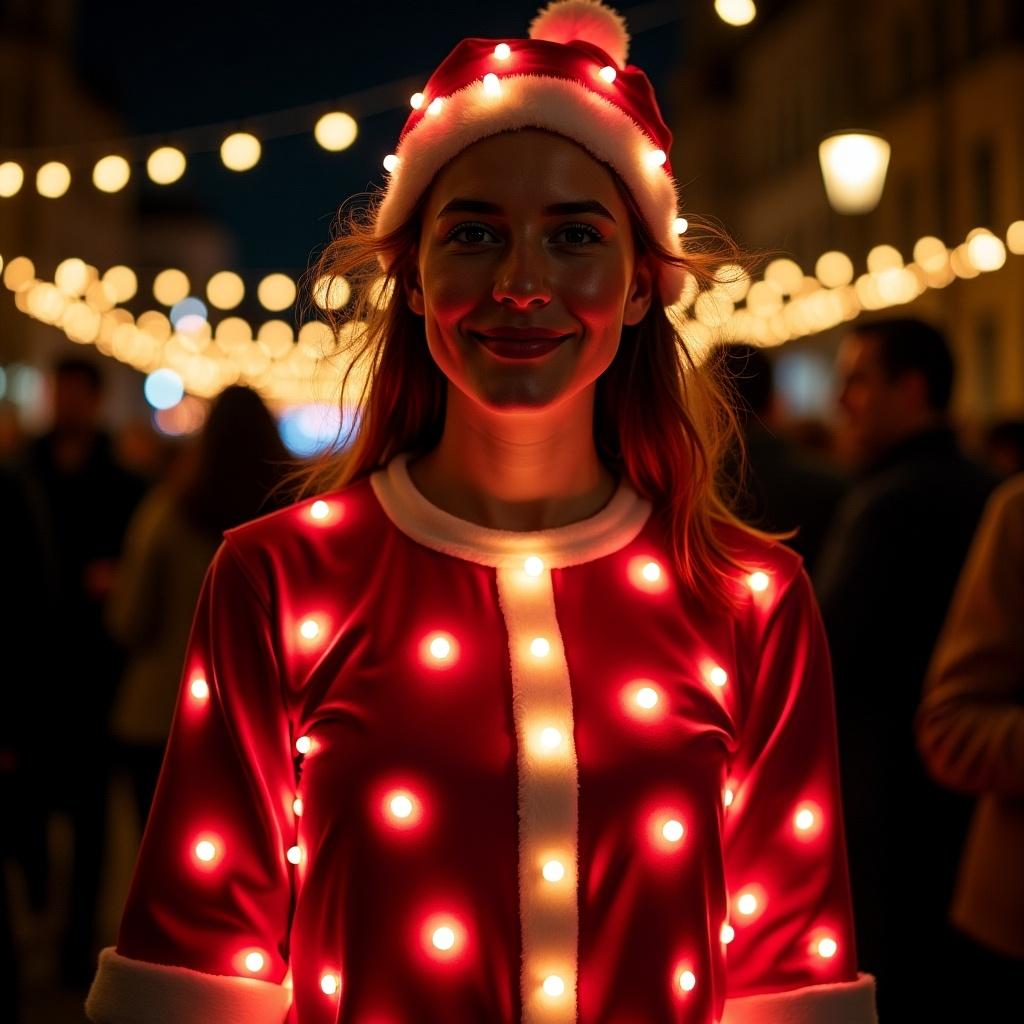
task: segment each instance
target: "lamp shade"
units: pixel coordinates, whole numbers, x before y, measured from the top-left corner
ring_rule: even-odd
[[[885,139],[874,133],[863,131],[843,131],[830,134],[819,144],[819,158],[827,196],[832,208],[841,213],[865,213],[875,208],[882,194],[890,155],[890,145]]]

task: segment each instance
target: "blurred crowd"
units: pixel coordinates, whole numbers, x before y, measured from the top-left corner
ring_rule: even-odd
[[[979,1019],[1013,996],[1024,972],[1024,491],[1024,421],[995,422],[981,436],[964,437],[949,414],[956,367],[943,334],[917,319],[892,319],[859,325],[842,340],[835,366],[836,423],[798,422],[788,415],[774,385],[772,361],[763,350],[742,344],[718,347],[706,363],[729,390],[745,442],[724,465],[722,482],[745,519],[772,532],[796,531],[785,541],[801,553],[815,586],[832,653],[845,822],[860,969],[877,975],[879,1020]],[[0,783],[13,827],[3,830],[6,877],[0,880],[0,942],[3,946],[0,1019],[16,1021],[26,1000],[10,894],[14,881],[32,913],[42,913],[53,899],[51,817],[70,823],[72,875],[54,960],[54,984],[85,995],[104,940],[97,928],[111,779],[121,779],[133,796],[140,836],[153,796],[174,708],[191,620],[203,576],[225,529],[290,503],[284,474],[294,465],[269,410],[254,392],[236,385],[219,394],[197,436],[172,442],[137,427],[113,434],[103,427],[104,381],[96,363],[69,357],[53,367],[53,427],[42,436],[21,439],[8,426],[0,430],[0,506],[4,547],[3,609],[6,714],[0,727]],[[946,1016],[954,1006],[971,1007],[977,1017]]]

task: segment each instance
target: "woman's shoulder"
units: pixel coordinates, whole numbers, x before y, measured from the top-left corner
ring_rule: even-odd
[[[777,585],[789,583],[804,570],[804,559],[799,553],[782,541],[766,536],[742,523],[718,518],[712,520],[712,530],[717,544],[725,551],[743,568],[741,573],[746,575],[745,581],[756,589],[763,581],[759,574],[766,576]]]
[[[379,519],[379,510],[367,477],[362,477],[339,488],[299,499],[223,532],[223,545],[250,568],[285,575],[290,571],[313,565],[327,566],[338,555],[357,556],[360,551],[372,550],[372,541]]]

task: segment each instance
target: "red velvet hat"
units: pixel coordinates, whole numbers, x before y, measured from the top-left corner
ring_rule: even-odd
[[[383,161],[390,176],[376,222],[377,236],[393,230],[406,219],[439,170],[470,143],[500,132],[525,127],[541,127],[573,139],[618,173],[641,208],[649,231],[671,252],[681,253],[678,189],[668,157],[673,137],[661,115],[651,83],[640,68],[626,63],[630,39],[624,18],[599,0],[553,0],[533,18],[527,39],[462,39],[432,74],[421,93],[413,97],[413,108],[401,132],[396,150]],[[681,293],[687,275],[682,268],[659,263],[658,286],[663,305],[672,305]]]

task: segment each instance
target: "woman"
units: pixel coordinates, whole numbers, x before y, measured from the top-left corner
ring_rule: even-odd
[[[320,496],[226,535],[200,598],[177,722],[116,948],[105,949],[87,1008],[96,1021],[125,1021],[153,993],[182,1018],[286,1022],[667,1021],[873,1021],[873,978],[857,974],[840,808],[828,656],[812,595],[797,555],[734,522],[711,488],[723,403],[700,381],[663,312],[689,272],[710,277],[700,257],[679,254],[674,179],[649,153],[671,143],[643,71],[626,65],[627,35],[620,16],[597,3],[563,0],[540,12],[526,40],[463,40],[435,72],[403,132],[387,193],[369,225],[335,240],[316,271],[350,273],[377,259],[384,283],[357,277],[359,330],[343,332],[368,383],[355,442],[311,477]]]

